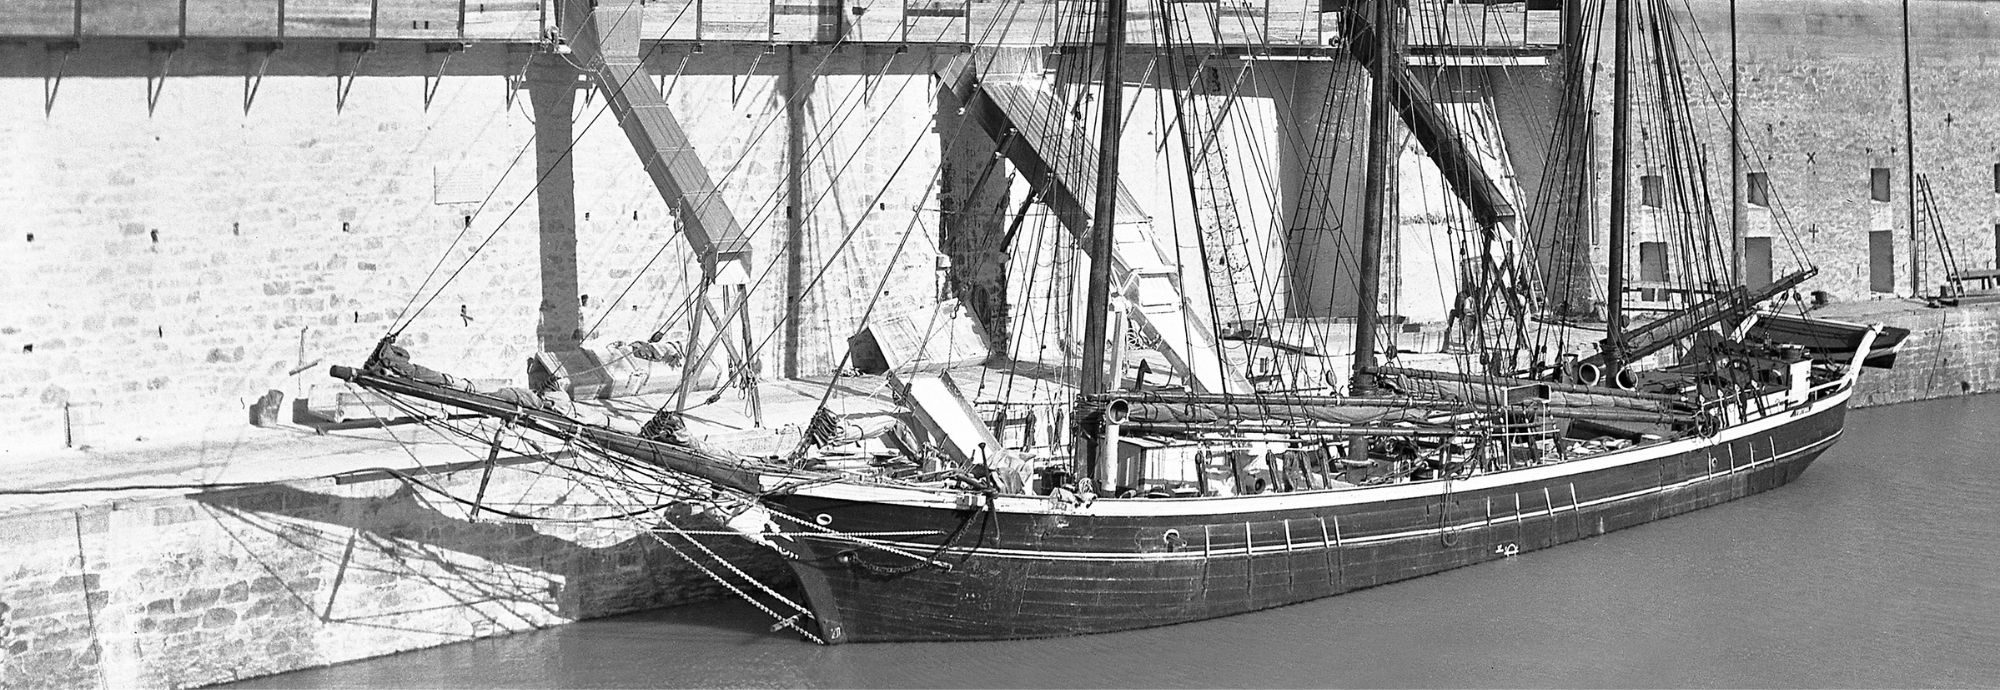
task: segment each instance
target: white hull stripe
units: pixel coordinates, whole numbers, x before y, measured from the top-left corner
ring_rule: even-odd
[[[1516,520],[1556,515],[1678,490],[1729,475],[1747,473],[1801,454],[1821,449],[1837,440],[1843,432],[1838,430],[1830,436],[1795,450],[1673,483],[1572,504],[1568,506],[1553,505],[1543,510],[1489,517],[1452,525],[1362,537],[1347,537],[1339,541],[1340,546],[1366,545],[1429,537],[1455,532],[1474,530]],[[956,555],[976,554],[982,557],[1036,560],[1153,562],[1158,561],[1198,561],[1220,556],[1271,554],[1332,548],[1336,545],[1329,539],[1259,545],[1249,548],[1206,549],[1198,551],[1143,553],[1114,552],[1054,551],[984,547],[954,547],[946,550],[945,554]],[[936,544],[884,540],[878,543],[918,553],[929,553],[937,549]],[[815,536],[805,534],[787,536]]]
[[[1305,510],[1417,498],[1439,498],[1451,493],[1461,493],[1548,482],[1553,479],[1676,456],[1712,452],[1749,437],[1753,438],[1810,416],[1828,412],[1845,403],[1852,392],[1851,385],[1837,393],[1790,410],[1777,410],[1762,418],[1727,428],[1711,438],[1691,437],[1606,452],[1555,464],[1483,474],[1463,479],[1246,496],[1163,499],[1098,500],[1089,507],[1060,508],[1043,496],[998,496],[995,509],[1010,514],[1115,516],[1119,517],[1191,517]],[[796,494],[836,500],[939,509],[957,509],[957,499],[970,493],[921,487],[840,482],[800,488]]]

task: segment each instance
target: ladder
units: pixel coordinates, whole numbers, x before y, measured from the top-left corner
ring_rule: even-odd
[[[1919,173],[1916,177],[1917,187],[1917,197],[1915,201],[1918,205],[1916,236],[1919,266],[1913,267],[1912,271],[1921,271],[1923,237],[1927,234],[1936,242],[1945,273],[1945,281],[1940,287],[1940,292],[1936,297],[1943,299],[1955,299],[1965,294],[1959,264],[1938,210],[1936,200],[1927,176]]]

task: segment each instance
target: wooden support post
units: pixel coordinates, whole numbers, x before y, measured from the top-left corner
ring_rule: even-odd
[[[688,359],[685,360],[682,378],[677,389],[674,406],[676,410],[686,410],[689,392],[702,367],[706,365],[706,354],[713,348],[705,348],[700,345],[702,318],[690,319],[690,331],[687,344]],[[713,306],[708,300],[711,281],[706,276],[696,289],[692,298],[698,302],[703,312],[713,315]]]
[[[754,427],[760,428],[764,427],[759,390],[760,377],[760,367],[756,358],[757,349],[754,342],[750,320],[750,296],[747,285],[737,284],[735,288],[742,344],[742,355],[734,357],[738,360],[735,369],[744,390]]]
[[[577,84],[575,68],[559,56],[543,54],[531,58],[526,68],[531,109],[534,114],[536,171],[540,183],[535,188],[539,219],[538,258],[542,309],[536,331],[537,347],[544,352],[576,348],[581,340],[580,291],[578,285],[574,157],[567,154],[573,138],[573,110]]]
[[[783,81],[779,92],[784,101],[786,126],[785,194],[786,230],[785,260],[786,286],[783,365],[782,375],[791,380],[800,376],[799,350],[801,342],[800,326],[805,270],[803,251],[805,244],[806,210],[803,198],[805,194],[805,108],[812,84],[810,75],[801,75],[796,46],[787,46]]]

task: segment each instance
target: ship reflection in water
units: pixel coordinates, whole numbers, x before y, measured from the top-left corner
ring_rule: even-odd
[[[1869,687],[1990,685],[2000,674],[2000,578],[2000,457],[2000,395],[1858,410],[1849,417],[1847,436],[1791,487],[1560,548],[1284,608],[1164,628],[1069,638],[1011,642],[868,644],[820,648],[769,630],[754,610],[733,600],[611,619],[250,681],[235,687],[1374,687],[1425,686]]]

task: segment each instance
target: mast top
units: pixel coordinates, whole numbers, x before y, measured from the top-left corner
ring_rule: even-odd
[[[1107,312],[1109,308],[1118,195],[1117,172],[1119,161],[1122,108],[1122,57],[1125,33],[1125,0],[1102,0],[1102,56],[1098,169],[1096,173],[1095,200],[1088,246],[1092,259],[1085,305],[1086,315],[1082,374],[1079,382],[1082,395],[1106,392],[1110,388],[1118,372],[1106,372],[1107,349],[1119,345],[1107,342]]]
[[[1606,293],[1606,335],[1602,343],[1602,358],[1614,372],[1625,363],[1624,305],[1626,250],[1629,220],[1630,151],[1630,75],[1632,58],[1630,48],[1631,0],[1617,0],[1614,9],[1614,64],[1613,75],[1614,93],[1609,232]]]
[[[1391,135],[1393,112],[1389,93],[1401,63],[1398,40],[1401,30],[1398,25],[1394,0],[1375,0],[1373,5],[1377,58],[1371,66],[1372,85],[1362,222],[1359,246],[1353,365],[1350,394],[1360,396],[1375,393],[1379,384],[1375,371],[1376,332],[1380,321],[1381,268],[1384,237],[1395,215],[1386,208],[1393,202],[1386,190],[1390,183],[1392,155]]]

